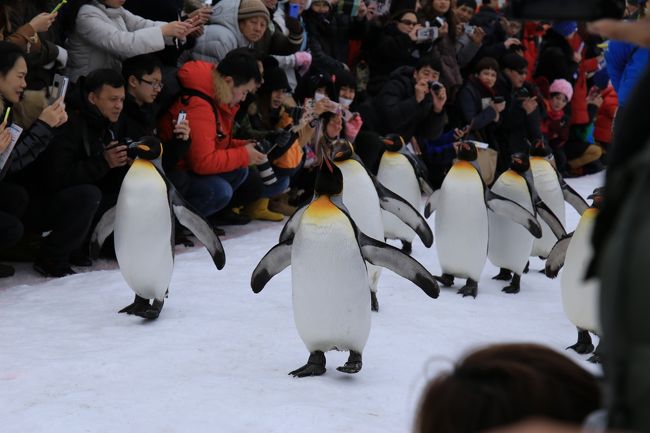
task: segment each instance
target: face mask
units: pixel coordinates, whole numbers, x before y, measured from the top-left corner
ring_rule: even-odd
[[[339,104],[347,108],[352,104],[353,100],[342,97],[339,97]]]
[[[326,96],[325,94],[321,93],[315,93],[314,98],[315,101],[317,102],[325,98]]]

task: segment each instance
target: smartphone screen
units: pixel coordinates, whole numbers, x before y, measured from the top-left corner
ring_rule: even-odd
[[[292,2],[289,6],[289,16],[293,18],[298,18],[299,14],[300,8],[299,4],[293,3]]]

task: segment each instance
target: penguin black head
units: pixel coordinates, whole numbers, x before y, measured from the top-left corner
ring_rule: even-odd
[[[476,160],[478,156],[478,152],[476,147],[474,143],[467,141],[460,143],[458,149],[458,156],[457,154],[459,160],[468,161],[472,161]]]
[[[536,141],[531,147],[529,152],[531,157],[532,156],[545,157],[549,156],[550,152],[546,145],[544,144],[543,140],[539,139],[541,140]]]
[[[602,207],[604,196],[605,188],[603,187],[599,187],[595,188],[592,194],[587,197],[587,199],[589,199],[593,200],[592,205],[591,207],[599,209]]]
[[[315,193],[318,195],[338,195],[342,193],[343,189],[343,177],[339,168],[332,162],[328,156],[324,155],[323,156],[316,178],[315,187]]]
[[[354,152],[353,146],[348,140],[340,138],[340,139],[335,140],[329,144],[330,148],[330,154],[332,159],[337,162],[349,160],[353,156]]]
[[[150,136],[145,136],[128,144],[127,152],[128,156],[134,159],[137,157],[148,160],[154,160],[162,156],[163,149],[160,141],[158,138]]]
[[[395,133],[391,133],[382,138],[382,140],[385,146],[386,150],[393,152],[399,152],[403,147],[405,145],[404,140],[401,135]]]
[[[519,152],[511,154],[511,161],[510,168],[519,174],[524,173],[530,169],[530,165],[529,156],[524,153]]]

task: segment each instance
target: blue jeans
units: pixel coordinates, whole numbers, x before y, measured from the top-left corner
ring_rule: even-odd
[[[188,191],[186,193],[186,198],[191,205],[198,211],[201,216],[207,217],[225,208],[232,198],[234,191],[244,182],[248,175],[248,168],[240,168],[229,172],[211,175],[199,175],[192,173],[189,174],[190,179]]]

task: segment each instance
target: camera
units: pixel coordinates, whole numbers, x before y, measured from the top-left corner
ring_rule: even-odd
[[[435,93],[439,92],[444,86],[438,81],[429,81],[428,84],[429,90],[433,91]]]
[[[277,178],[273,169],[267,157],[267,160],[256,166],[264,184],[268,186],[272,185],[277,182]],[[266,155],[270,151],[272,147],[271,143],[267,140],[262,139],[256,142],[255,149],[262,153]]]
[[[438,27],[424,27],[417,30],[416,34],[417,42],[423,42],[434,41],[438,36]]]
[[[466,24],[464,24],[464,33],[468,35],[472,35],[474,32],[476,28],[477,27],[472,25]]]

